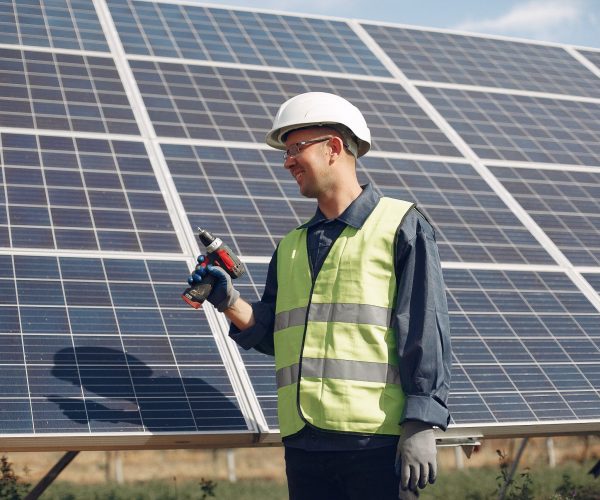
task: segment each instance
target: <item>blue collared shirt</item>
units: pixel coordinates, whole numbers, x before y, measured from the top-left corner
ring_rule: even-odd
[[[396,333],[401,383],[406,397],[403,420],[418,420],[446,429],[449,421],[449,414],[446,404],[449,389],[451,352],[448,314],[444,286],[434,230],[427,219],[415,207],[408,212],[397,231],[394,256],[398,289],[392,325]],[[361,228],[379,201],[379,197],[368,183],[361,193],[338,218],[328,220],[318,208],[314,216],[300,227],[307,228],[307,243],[314,279],[317,275],[330,248],[346,226]],[[261,300],[252,304],[256,324],[242,332],[232,324],[229,336],[245,349],[253,348],[268,355],[274,355],[273,335],[277,290],[276,251],[269,266],[265,288]],[[311,450],[351,450],[391,445],[397,443],[397,437],[377,435],[358,435],[323,431],[307,425],[297,434],[284,438],[284,445]]]

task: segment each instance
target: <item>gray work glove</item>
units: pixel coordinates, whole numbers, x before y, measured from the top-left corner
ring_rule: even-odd
[[[233,286],[231,278],[228,273],[218,266],[208,265],[204,267],[198,266],[188,279],[188,283],[192,286],[199,283],[209,274],[214,278],[214,282],[212,290],[206,299],[208,301],[216,307],[218,311],[222,312],[233,305],[241,295]],[[197,261],[201,262],[202,255]]]
[[[420,498],[420,496],[418,490],[416,491],[404,490],[400,489],[398,499],[401,500],[415,500],[419,498]]]
[[[402,495],[406,489],[416,493],[417,487],[423,488],[429,483],[434,483],[437,475],[437,451],[434,433],[431,425],[418,421],[407,421],[402,424],[402,433],[398,443],[395,466],[397,472],[400,476],[400,498],[411,498]]]

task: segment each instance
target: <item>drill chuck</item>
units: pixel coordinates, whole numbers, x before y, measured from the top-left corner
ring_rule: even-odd
[[[222,243],[221,239],[214,236],[208,231],[198,227],[198,237],[200,241],[206,249],[207,253],[211,253],[217,249]]]

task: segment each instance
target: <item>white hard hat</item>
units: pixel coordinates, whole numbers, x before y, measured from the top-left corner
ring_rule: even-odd
[[[274,148],[282,150],[286,149],[284,142],[286,133],[311,126],[329,126],[340,131],[344,136],[345,128],[351,132],[351,138],[356,143],[357,148],[349,147],[358,158],[369,151],[371,142],[371,134],[364,117],[358,108],[345,99],[334,94],[319,92],[308,92],[296,96],[283,103],[275,117],[272,128],[266,136],[266,143]],[[335,127],[339,124],[343,127]]]

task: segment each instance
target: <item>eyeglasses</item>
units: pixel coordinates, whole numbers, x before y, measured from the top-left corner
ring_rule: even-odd
[[[298,142],[293,144],[284,152],[283,157],[285,162],[289,158],[293,158],[297,156],[301,152],[303,148],[310,145],[322,142],[324,142],[333,138],[333,136],[329,136],[321,138]]]

